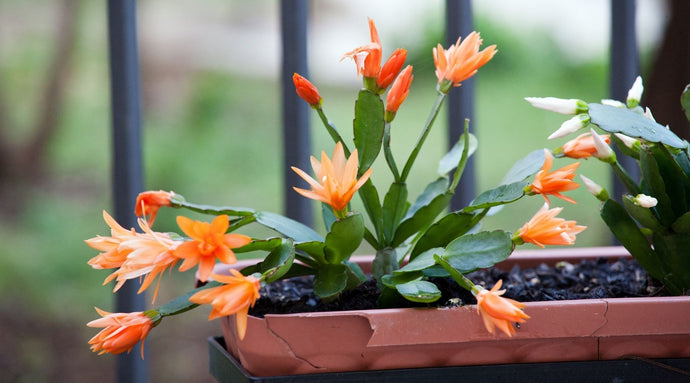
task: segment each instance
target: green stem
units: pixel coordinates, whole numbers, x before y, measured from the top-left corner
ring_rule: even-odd
[[[315,108],[319,116],[327,131],[335,143],[341,142],[343,146],[345,156],[349,157],[351,152],[350,151],[343,139],[340,135],[336,128],[332,123],[327,117],[321,107],[317,107],[319,108]]]
[[[612,165],[614,171],[624,185],[633,196],[640,194],[641,192],[639,187],[626,171],[620,164],[618,161],[616,161],[610,164]]]
[[[464,128],[464,145],[462,154],[461,159],[457,167],[454,174],[452,183],[449,189],[450,191],[454,191],[456,188],[464,171],[467,162],[469,150],[469,119],[465,119]]]
[[[434,254],[434,258],[437,264],[440,264],[450,275],[458,285],[474,294],[476,292],[477,288],[473,282],[467,278],[461,273],[455,269],[452,265],[449,264],[447,260],[440,256]]]
[[[408,175],[424,142],[426,139],[446,97],[446,93],[439,92],[426,123],[421,135],[418,140],[405,165],[402,174],[400,181],[405,182]]]
[[[390,148],[390,122],[386,122],[385,125],[384,131],[383,146],[385,158],[388,165],[393,175],[396,182],[400,182],[400,175]]]

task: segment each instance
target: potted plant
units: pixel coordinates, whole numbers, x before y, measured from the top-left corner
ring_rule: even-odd
[[[142,232],[125,229],[103,212],[112,235],[90,238],[86,244],[102,252],[88,262],[96,269],[115,269],[105,281],[116,281],[115,291],[129,279],[141,278],[144,292],[167,269],[191,270],[198,265],[197,276],[203,286],[157,308],[137,313],[108,313],[99,309],[102,318],[90,322],[88,326],[105,328],[90,341],[93,350],[100,353],[128,352],[166,317],[182,313],[201,304],[212,304],[210,319],[222,318],[227,349],[255,376],[412,367],[614,358],[631,351],[646,357],[689,356],[690,323],[670,312],[675,308],[690,312],[690,299],[681,296],[656,305],[650,318],[641,314],[640,301],[598,299],[594,301],[526,304],[504,297],[500,279],[490,289],[469,279],[466,274],[498,264],[507,267],[514,249],[525,242],[540,245],[570,245],[585,227],[557,216],[563,208],[551,206],[550,196],[574,202],[563,193],[580,186],[573,181],[578,162],[552,171],[554,156],[546,149],[535,150],[516,163],[499,185],[478,195],[468,206],[456,211],[445,211],[459,181],[468,158],[478,146],[465,121],[465,133],[440,162],[437,176],[413,202],[408,198],[407,179],[447,94],[471,76],[497,53],[494,45],[480,51],[482,40],[476,31],[445,50],[440,44],[433,50],[439,93],[417,142],[401,169],[391,151],[391,125],[408,92],[413,77],[411,65],[403,69],[407,51],[398,48],[382,66],[380,38],[373,22],[369,21],[371,41],[344,55],[353,59],[364,86],[357,96],[353,126],[354,150],[349,147],[326,115],[317,88],[297,73],[293,78],[297,93],[314,108],[336,145],[330,158],[323,151],[320,160],[312,157],[313,178],[302,169],[292,168],[310,184],[311,190],[295,188],[298,193],[321,202],[326,235],[281,215],[249,208],[214,206],[191,203],[175,192],[151,191],[140,193],[135,206]],[[373,277],[382,309],[254,317],[247,314],[261,294],[260,288],[285,278],[313,275],[313,291],[321,301],[334,300]],[[510,230],[480,231],[480,220],[502,206],[538,194],[547,202],[529,222]],[[176,220],[183,234],[155,232],[152,227],[160,207],[180,208],[216,216],[210,223],[179,216]],[[438,279],[451,280],[468,292],[476,304],[437,308],[442,293],[437,284]],[[382,155],[394,180],[382,194],[374,183],[371,165]],[[659,315],[668,315],[664,329],[653,325],[642,335],[632,328],[613,329],[611,324],[628,320],[633,312],[643,325],[657,324]],[[268,238],[253,238],[234,232],[248,224],[260,224],[278,233]],[[375,255],[366,261],[352,256],[364,240],[375,249]],[[262,251],[266,257],[245,263],[237,262],[235,253]],[[652,347],[625,349],[620,344],[639,346],[640,334],[665,350],[656,352]],[[349,202],[356,192],[361,197],[366,215],[351,210]],[[412,302],[427,308],[394,309],[399,301]],[[679,339],[682,345],[672,345],[668,338]],[[572,319],[586,328],[574,328]],[[319,337],[325,337],[326,345],[318,344]]]

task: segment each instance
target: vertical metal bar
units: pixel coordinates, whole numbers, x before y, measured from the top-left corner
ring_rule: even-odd
[[[611,42],[609,75],[610,79],[610,91],[612,99],[619,100],[625,102],[629,90],[639,72],[639,58],[635,25],[636,4],[635,0],[611,0]],[[639,169],[633,159],[626,156],[618,155],[619,161],[634,179],[639,179]],[[621,182],[613,174],[613,194],[618,200],[625,190]]]
[[[464,81],[460,87],[450,91],[447,101],[448,117],[448,137],[449,149],[457,142],[463,130],[465,118],[470,119],[470,131],[474,132],[476,128],[474,117],[474,77]],[[470,0],[446,0],[446,44],[454,44],[459,36],[466,37],[473,29],[473,20]],[[475,197],[476,189],[476,173],[474,157],[470,157],[467,163],[458,188],[450,203],[451,210],[456,210],[465,206]]]
[[[109,54],[110,64],[113,143],[112,172],[114,207],[114,214],[117,221],[125,227],[136,227],[136,218],[133,212],[136,196],[142,189],[142,169],[140,129],[140,93],[136,25],[136,0],[108,0],[108,17]],[[117,376],[119,382],[148,382],[148,367],[138,352],[117,355]],[[118,312],[143,311],[145,306],[144,295],[137,295],[138,286],[137,280],[126,282],[116,295],[116,308]]]
[[[285,193],[284,199],[286,216],[311,226],[313,222],[310,200],[301,197],[292,191],[292,187],[296,186],[308,188],[308,185],[289,167],[294,166],[306,170],[310,169],[309,154],[310,156],[309,105],[297,96],[292,79],[294,72],[308,77],[307,52],[307,26],[308,4],[307,0],[281,0],[282,65],[283,127],[284,159],[283,165],[285,188]]]

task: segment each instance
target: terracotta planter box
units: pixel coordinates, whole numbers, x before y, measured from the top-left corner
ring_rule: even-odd
[[[272,376],[352,371],[431,367],[550,362],[611,360],[628,357],[647,358],[690,358],[690,296],[678,297],[597,299],[542,302],[528,302],[525,311],[532,317],[517,330],[517,334],[512,339],[502,334],[492,335],[485,330],[474,305],[455,308],[388,309],[275,315],[267,315],[263,318],[249,317],[245,340],[237,340],[234,317],[222,318],[223,335],[229,352],[253,376]],[[500,266],[507,268],[518,262],[524,268],[544,263],[551,264],[561,261],[579,262],[583,258],[611,257],[612,259],[629,256],[623,248],[617,247],[516,252]]]

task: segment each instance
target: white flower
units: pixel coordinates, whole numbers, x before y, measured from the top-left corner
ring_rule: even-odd
[[[633,200],[633,202],[637,205],[642,207],[647,208],[655,207],[657,204],[657,199],[653,197],[646,195],[642,194],[638,194]]]
[[[563,137],[575,132],[580,129],[586,126],[590,121],[590,117],[587,113],[583,113],[577,115],[566,121],[560,126],[560,128],[550,135],[547,139],[553,139]]]
[[[637,76],[632,86],[628,92],[626,103],[629,108],[633,108],[639,104],[644,88],[642,82],[642,78],[639,76]]]
[[[637,145],[639,145],[639,140],[635,139],[623,134],[619,133],[614,133],[615,136],[622,141],[625,146],[632,149]]]
[[[608,192],[601,186],[596,183],[592,180],[588,178],[581,174],[580,173],[580,178],[581,178],[588,191],[600,200],[604,201],[608,199]]]
[[[615,107],[620,108],[626,108],[626,105],[623,103],[619,101],[611,99],[602,99],[601,102],[602,105],[606,105]]]
[[[538,98],[540,97],[526,97],[525,100],[529,102],[533,106],[542,109],[564,114],[568,114],[572,115],[588,111],[588,106],[584,101],[576,99],[563,99],[552,97]]]
[[[594,129],[590,129],[594,144],[597,151],[593,156],[605,162],[611,163],[615,161],[615,154],[611,148],[601,136],[594,131]]]

